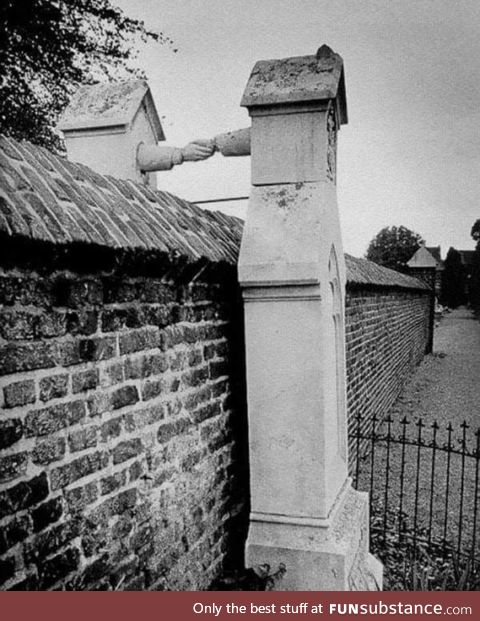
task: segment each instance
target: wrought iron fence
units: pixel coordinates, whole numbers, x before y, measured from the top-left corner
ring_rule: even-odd
[[[381,421],[374,417],[366,421],[360,414],[356,419],[350,433],[351,471],[355,488],[370,492],[371,542],[379,541],[410,546],[414,557],[423,546],[440,554],[462,559],[478,569],[480,565],[479,534],[479,522],[480,428],[472,431],[466,422],[441,426],[437,422],[427,423],[421,418],[413,421],[406,418],[396,421],[389,417]]]

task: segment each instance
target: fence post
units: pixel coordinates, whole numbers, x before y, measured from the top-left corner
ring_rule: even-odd
[[[325,45],[315,55],[256,63],[242,100],[252,118],[251,140],[252,188],[239,262],[239,276],[245,303],[251,490],[251,511],[246,556],[248,566],[267,563],[273,568],[284,562],[287,572],[281,590],[371,590],[381,585],[381,564],[368,553],[368,496],[353,489],[348,475],[345,375],[344,292],[345,270],[336,197],[336,141],[338,128],[347,120],[342,59]]]

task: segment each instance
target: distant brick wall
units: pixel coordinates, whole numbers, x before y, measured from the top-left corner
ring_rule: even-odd
[[[379,421],[388,413],[413,370],[430,350],[433,326],[431,322],[432,306],[432,292],[426,285],[407,276],[379,268],[368,261],[347,257],[348,279],[345,311],[348,421],[350,438],[358,427],[366,431],[371,428],[374,414]],[[356,454],[356,442],[350,441],[350,463],[354,461]]]

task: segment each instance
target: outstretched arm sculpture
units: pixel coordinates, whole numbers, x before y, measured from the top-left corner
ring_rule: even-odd
[[[208,159],[217,151],[221,152],[225,157],[250,155],[250,127],[218,135],[211,139],[198,139],[191,142],[182,148],[155,145],[139,144],[137,152],[137,164],[142,172],[150,172],[171,170],[175,165],[179,165],[185,162],[193,162]]]
[[[214,144],[212,140],[203,139],[199,139],[189,143],[182,148],[152,145],[148,145],[144,143],[140,143],[137,152],[137,162],[141,172],[163,171],[172,169],[174,165],[179,165],[186,161],[200,161],[209,158],[214,152]]]

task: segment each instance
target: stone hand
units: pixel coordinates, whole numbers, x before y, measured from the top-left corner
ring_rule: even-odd
[[[197,161],[204,160],[212,156],[214,152],[215,148],[213,140],[203,139],[199,139],[191,142],[181,149],[183,161]]]

